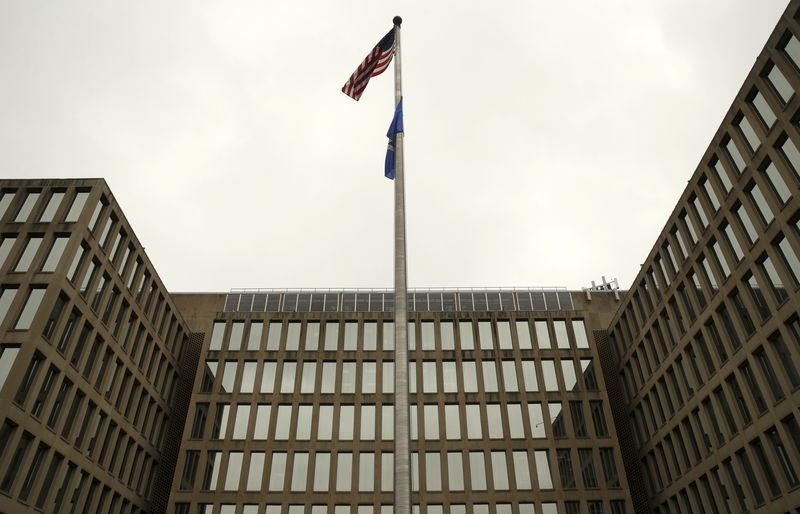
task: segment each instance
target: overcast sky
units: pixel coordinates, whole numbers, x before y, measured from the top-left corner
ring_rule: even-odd
[[[786,4],[786,0],[538,1],[357,1],[117,2],[0,0],[0,175],[8,178],[105,177],[166,286],[173,291],[224,291],[236,287],[391,287],[393,283],[393,183],[382,176],[387,130],[393,111],[392,72],[373,78],[359,103],[341,94],[340,87],[373,46],[390,28],[393,15],[402,15],[409,285],[413,287],[586,286],[603,275],[629,287]]]

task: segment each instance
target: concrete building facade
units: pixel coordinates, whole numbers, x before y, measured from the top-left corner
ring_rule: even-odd
[[[418,290],[410,293],[412,500],[420,514],[527,514],[800,512],[800,150],[800,23],[800,0],[792,0],[763,49],[629,291],[505,290]],[[393,393],[392,292],[248,290],[204,294],[169,294],[103,179],[0,180],[0,513],[385,514],[392,511]]]

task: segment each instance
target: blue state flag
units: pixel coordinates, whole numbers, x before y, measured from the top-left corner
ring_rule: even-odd
[[[402,98],[399,103],[398,103],[390,126],[387,135],[389,139],[385,161],[385,176],[388,178],[393,180],[395,177],[395,148],[396,134],[404,132],[403,123]]]

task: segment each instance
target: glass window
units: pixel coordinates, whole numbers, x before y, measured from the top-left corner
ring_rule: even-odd
[[[583,402],[579,400],[569,402],[570,411],[572,418],[574,431],[576,437],[587,437],[586,424],[583,409]]]
[[[243,452],[230,452],[228,461],[228,465],[224,485],[224,491],[233,491],[238,490],[241,475],[243,456]]]
[[[496,366],[494,361],[482,361],[482,366],[484,386],[484,392],[498,392],[498,387]]]
[[[760,259],[757,263],[762,273],[768,280],[767,282],[777,303],[781,304],[789,298],[782,279],[778,273],[777,270],[769,257],[765,256]]]
[[[262,393],[270,393],[274,392],[274,388],[277,368],[277,363],[274,361],[265,361],[263,365],[262,376],[260,391]]]
[[[268,333],[266,349],[268,351],[275,351],[279,350],[280,346],[281,328],[283,322],[277,321],[271,321],[268,325]]]
[[[554,320],[554,326],[556,338],[557,347],[562,349],[566,349],[570,348],[568,336],[566,326],[566,320]]]
[[[575,336],[577,348],[589,348],[589,344],[587,338],[587,334],[583,319],[573,319],[572,322],[573,331]]]
[[[355,351],[357,348],[357,340],[358,326],[357,322],[345,322],[344,339],[344,351]]]
[[[715,157],[711,165],[720,183],[722,184],[726,194],[729,193],[732,188],[732,185],[730,180],[729,175],[724,164],[720,160]],[[693,232],[693,228],[691,227],[690,223],[686,223],[690,231]],[[693,240],[696,241],[696,236],[693,236]]]
[[[500,320],[497,322],[498,342],[500,349],[513,349],[511,335],[510,322],[507,320]]]
[[[26,222],[30,214],[40,195],[40,192],[29,192],[26,197],[23,204],[15,217],[14,222]]]
[[[778,362],[780,362],[793,388],[800,386],[800,375],[795,365],[795,360],[788,347],[782,337],[780,333],[776,332],[769,339],[770,344],[778,358]],[[0,387],[2,387],[2,381],[0,381]],[[0,377],[2,377],[2,373],[0,370]]]
[[[800,177],[800,153],[795,145],[790,138],[786,137],[784,141],[781,144],[780,151],[791,169],[794,173],[796,177]]]
[[[466,416],[467,438],[471,440],[482,439],[480,406],[477,404],[466,404]]]
[[[794,94],[794,89],[776,65],[769,65],[765,71],[765,79],[767,80],[784,104],[788,103]]]
[[[290,431],[292,410],[292,405],[279,405],[277,410],[276,419],[275,440],[288,440]]]
[[[440,334],[441,340],[442,350],[454,350],[454,325],[452,321],[440,321]]]
[[[375,405],[362,405],[360,409],[360,440],[365,441],[371,441],[375,439],[375,432],[376,424],[375,411],[376,413]]]
[[[246,490],[249,491],[260,491],[262,488],[263,473],[265,460],[265,452],[251,452],[250,456],[249,469],[247,477]]]
[[[273,452],[270,469],[270,474],[268,486],[268,491],[283,491],[285,482],[286,464],[287,456],[286,452]]]
[[[381,440],[393,440],[394,436],[394,406],[383,404],[381,411],[382,424],[381,433]]]
[[[551,349],[551,344],[546,320],[535,320],[535,329],[537,342],[539,349]]]
[[[791,197],[791,193],[783,178],[774,163],[770,162],[767,166],[762,168],[761,170],[771,188],[782,204],[785,204]]]
[[[777,242],[773,243],[773,247],[778,254],[786,269],[788,269],[793,282],[796,285],[800,284],[800,262],[790,243],[786,238],[781,236]]]
[[[434,326],[433,321],[421,321],[421,346],[422,350],[428,351],[432,351],[436,349],[435,343]]]
[[[499,404],[486,404],[486,410],[488,425],[489,439],[501,439],[504,437],[501,413]]]
[[[504,387],[505,392],[516,392],[519,390],[517,380],[515,360],[505,360],[501,362],[502,368]]]
[[[4,192],[0,191],[0,219],[5,214],[9,206],[15,195],[15,191],[8,191]]]
[[[377,346],[377,322],[364,322],[363,329],[363,349],[366,351],[372,351],[376,350]]]
[[[437,390],[437,386],[436,361],[422,361],[423,373],[422,372],[423,383],[423,393],[435,393]]]
[[[602,400],[591,400],[589,401],[596,437],[606,437],[609,435]]]
[[[537,473],[537,477],[540,489],[552,489],[553,486],[548,455],[548,450],[535,450],[534,453],[535,464]]]
[[[14,269],[14,272],[24,272],[28,271],[37,252],[41,244],[43,238],[40,236],[31,236],[28,240],[24,250],[18,261]]]
[[[748,192],[752,201],[754,202],[762,219],[765,224],[769,224],[774,218],[773,212],[757,184],[752,184]]]
[[[442,486],[441,479],[441,460],[439,452],[425,452],[426,491],[441,491]]]
[[[568,448],[556,450],[560,478],[562,487],[566,489],[574,489],[576,485],[571,457],[571,450]]]
[[[247,432],[250,414],[250,404],[238,404],[237,407],[232,436],[232,439],[236,440],[247,439]]]
[[[744,136],[752,151],[754,151],[758,149],[760,145],[760,140],[758,136],[750,124],[746,117],[742,116],[740,120],[737,122],[738,128],[740,132]]]
[[[333,427],[333,415],[334,411],[332,405],[320,405],[319,409],[317,435],[317,440],[328,441],[332,439]]]
[[[356,362],[343,362],[342,365],[341,390],[342,393],[355,393],[356,379]]]
[[[215,321],[213,325],[212,333],[210,342],[209,346],[209,350],[213,351],[217,350],[221,350],[225,329],[226,322],[222,321]]]
[[[464,391],[468,393],[477,392],[478,388],[477,383],[477,376],[476,365],[475,361],[466,361],[462,361],[462,371],[464,383]]]
[[[561,359],[560,363],[561,363],[562,370],[566,391],[571,391],[576,390],[577,380],[574,363],[572,359]]]
[[[309,454],[306,452],[295,452],[292,468],[292,477],[290,487],[290,491],[306,491],[306,483],[308,471],[308,466]]]
[[[484,491],[487,489],[486,478],[486,473],[483,452],[478,451],[469,452],[469,460],[471,479],[471,489],[474,491]]]
[[[424,435],[426,440],[435,440],[439,439],[439,429],[438,404],[426,404],[423,408],[423,415]]]
[[[500,490],[505,491],[509,489],[509,482],[507,469],[506,456],[504,451],[491,451],[491,461],[494,490]]]
[[[382,393],[394,393],[394,362],[390,361],[382,361]]]
[[[529,418],[531,429],[531,436],[534,438],[542,438],[546,437],[545,424],[541,403],[538,402],[528,403]]]
[[[336,491],[350,491],[351,487],[352,464],[353,454],[351,453],[339,453],[337,457],[336,482]]]
[[[69,240],[69,236],[57,236],[53,242],[47,257],[42,267],[42,272],[54,272],[57,266],[60,261],[66,246]]]
[[[253,361],[246,361],[243,366],[242,379],[240,389],[241,393],[252,393],[254,389],[255,383],[257,362]]]
[[[339,432],[338,434],[339,440],[353,440],[354,428],[355,409],[354,405],[340,405]]]
[[[336,375],[336,362],[327,361],[322,363],[321,388],[321,393],[335,393]]]
[[[522,360],[521,363],[522,367],[523,379],[526,391],[531,392],[535,392],[539,390],[536,369],[534,360]]]
[[[554,360],[550,359],[544,359],[541,361],[545,387],[545,391],[559,391],[558,383],[556,375],[555,366]]]
[[[445,435],[447,440],[458,440],[461,438],[460,421],[460,415],[459,406],[456,404],[447,404],[444,406],[445,410],[444,416],[445,426]]]
[[[237,365],[237,361],[225,361],[221,383],[221,393],[230,393],[234,392],[234,387],[236,376]]]
[[[589,488],[597,488],[598,486],[593,456],[593,452],[591,448],[579,448],[578,451],[581,467],[582,476],[584,487]]]
[[[751,105],[753,106],[767,129],[771,128],[774,123],[777,119],[774,112],[760,92],[756,91],[755,94],[750,101]]]
[[[19,347],[4,346],[0,346],[0,390],[2,390],[4,384],[15,362],[16,357],[19,351]]]
[[[743,205],[739,204],[735,209],[736,215],[741,225],[744,229],[747,236],[750,244],[754,243],[758,238],[758,234],[748,215],[746,210]]]
[[[464,484],[463,461],[461,452],[447,452],[448,478],[448,491],[464,491]]]
[[[453,393],[458,391],[457,381],[456,364],[454,361],[443,361],[442,365],[443,391],[449,393]],[[435,380],[435,376],[434,374],[433,380]],[[435,381],[434,383],[434,390],[435,388]],[[424,367],[423,370],[425,372]]]

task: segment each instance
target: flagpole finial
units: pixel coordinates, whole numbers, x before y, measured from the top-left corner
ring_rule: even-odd
[[[393,21],[394,25],[399,26],[400,26],[402,22],[402,18],[399,16],[395,16],[393,19]]]

